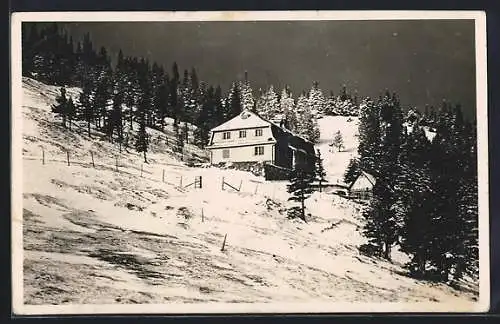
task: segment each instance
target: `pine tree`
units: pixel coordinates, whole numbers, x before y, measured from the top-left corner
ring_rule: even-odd
[[[291,171],[289,180],[290,182],[287,186],[287,190],[291,195],[288,200],[291,201],[300,203],[300,206],[291,207],[288,211],[289,218],[293,218],[298,217],[306,223],[305,206],[305,200],[310,197],[313,191],[311,185],[314,180],[314,174],[306,171],[300,167]]]
[[[287,86],[282,91],[280,102],[280,110],[282,111],[284,118],[284,127],[292,131],[295,131],[297,127],[297,117],[295,113],[295,102],[292,96],[291,92]]]
[[[113,102],[110,121],[109,124],[109,132],[108,134],[112,142],[113,134],[116,130],[119,146],[120,144],[120,152],[121,150],[121,145],[123,141],[123,120],[122,122],[123,116],[122,110],[123,98],[122,86],[119,81],[115,87],[113,98]]]
[[[376,173],[379,163],[378,163],[381,153],[381,138],[380,115],[380,106],[375,104],[370,98],[366,98],[360,106],[359,129],[359,137],[358,154],[360,157],[359,163],[361,168],[362,169],[372,174]]]
[[[326,100],[325,105],[325,114],[332,115],[334,116],[339,115],[339,114],[336,108],[336,98],[333,92],[334,91],[330,91],[330,94]]]
[[[72,121],[75,119],[76,115],[76,107],[72,98],[70,96],[67,103],[67,110],[66,112],[68,120],[69,130],[71,130]]]
[[[180,78],[178,69],[178,65],[175,61],[172,68],[172,78],[170,81],[170,96],[169,94],[170,101],[170,105],[172,113],[172,117],[174,120],[174,124],[178,123],[181,117],[181,110],[179,96],[179,82]]]
[[[100,77],[95,86],[93,102],[94,108],[94,116],[96,119],[96,124],[98,128],[102,128],[106,129],[107,125],[103,125],[106,121],[107,112],[109,104],[111,97],[109,86],[109,80],[107,76],[103,73]]]
[[[308,118],[306,123],[307,127],[306,135],[308,140],[313,143],[315,144],[319,143],[320,135],[320,131],[318,123],[316,118],[311,115],[310,113],[306,113],[304,117],[304,118]]]
[[[263,118],[269,120],[273,119],[282,114],[282,113],[276,92],[275,93],[274,88],[272,85],[264,92],[262,92],[256,105],[256,110],[257,114]]]
[[[86,73],[85,77],[91,79],[93,84],[97,79],[97,75],[99,71],[96,67],[97,61],[97,55],[94,50],[92,41],[91,41],[89,33],[85,33],[82,44],[82,64]]]
[[[390,260],[391,258],[391,250],[393,245],[397,240],[398,233],[395,229],[397,224],[395,211],[391,209],[391,206],[384,197],[392,195],[385,179],[378,179],[373,189],[373,196],[370,201],[369,207],[363,212],[366,222],[363,228],[363,234],[368,238],[369,244],[375,255],[384,257],[385,259]]]
[[[146,129],[146,124],[144,115],[141,110],[139,122],[139,129],[138,131],[135,145],[137,152],[141,153],[142,152],[143,153],[144,163],[148,163],[146,154],[148,150],[148,146],[149,142],[148,135]]]
[[[182,138],[185,143],[189,143],[189,138],[188,123],[185,121],[182,128],[181,133]]]
[[[401,166],[399,162],[403,132],[402,131],[402,113],[398,98],[394,95],[391,96],[388,92],[378,103],[380,114],[380,131],[382,135],[382,140],[381,144],[376,152],[378,156],[376,162],[373,166],[376,172],[376,183],[373,189],[373,197],[370,203],[370,208],[363,214],[367,220],[364,230],[365,235],[370,239],[370,242],[376,251],[382,253],[383,257],[390,260],[392,247],[397,242],[402,225],[398,212],[395,208],[397,202],[398,196],[395,190],[396,182],[401,173]]]
[[[65,129],[66,127],[66,121],[68,114],[68,100],[66,96],[66,90],[63,86],[61,89],[60,87],[60,93],[58,97],[56,97],[56,104],[52,106],[52,112],[56,113],[58,115],[62,118],[62,124]]]
[[[326,109],[326,101],[323,94],[321,89],[319,87],[319,82],[315,81],[315,83],[314,81],[311,89],[310,89],[308,98],[309,104],[310,109],[313,114],[313,116],[315,116],[319,113],[324,113]]]
[[[148,163],[146,154],[148,150],[149,141],[149,137],[146,130],[147,122],[147,114],[151,111],[152,103],[152,88],[151,79],[149,73],[149,64],[146,60],[142,59],[139,65],[138,78],[140,88],[142,93],[141,94],[137,112],[138,116],[139,128],[137,135],[136,142],[136,148],[137,152],[142,152],[144,159],[144,163]]]
[[[154,103],[157,121],[161,130],[164,131],[165,125],[165,119],[168,115],[169,109],[168,111],[169,103],[169,79],[168,75],[165,75],[162,81],[157,90],[155,98]]]
[[[277,93],[274,90],[274,89],[273,85],[271,85],[268,90],[266,94],[266,102],[267,108],[266,110],[268,114],[265,118],[270,119],[272,119],[276,117],[276,116],[280,116],[283,112],[281,111]]]
[[[100,49],[96,59],[97,70],[101,72],[101,76],[103,74],[109,75],[111,72],[111,61],[106,49],[103,45]]]
[[[181,96],[181,106],[180,104],[181,109],[180,113],[182,117],[179,119],[186,121],[193,122],[196,113],[197,105],[194,99],[193,94],[193,90],[191,87],[191,82],[188,70],[184,70],[184,77],[182,82],[182,86],[180,90]]]
[[[228,97],[228,104],[226,108],[226,110],[225,119],[228,120],[240,114],[242,110],[241,97],[237,83],[233,83],[231,90]]]
[[[349,97],[347,93],[347,89],[345,83],[342,87],[341,92],[339,97],[341,101],[345,101],[349,99]]]
[[[198,76],[194,67],[193,67],[191,71],[191,77],[190,75],[192,96],[191,101],[192,109],[191,124],[195,124],[196,121],[201,111],[202,99],[204,83],[200,83]]]
[[[395,204],[396,218],[402,225],[400,231],[400,240],[401,250],[409,254],[412,258],[407,266],[410,270],[410,274],[416,277],[422,277],[425,273],[426,266],[433,243],[435,216],[433,212],[433,197],[434,195],[431,176],[428,166],[429,162],[430,144],[425,135],[425,133],[418,123],[414,127],[412,132],[407,135],[404,140],[401,151],[400,158],[401,169],[395,183],[394,188],[396,192],[396,200]]]
[[[225,121],[225,109],[223,105],[222,89],[221,89],[220,85],[218,85],[215,90],[214,97],[214,115],[215,113],[214,121],[215,125],[218,125]]]
[[[322,190],[322,183],[326,181],[326,172],[323,165],[323,158],[321,157],[321,153],[319,149],[317,149],[316,163],[315,166],[316,179],[319,183],[320,193]]]
[[[129,58],[124,59],[124,66],[126,77],[125,76],[126,82],[124,97],[124,101],[127,108],[124,112],[124,117],[128,122],[130,131],[134,130],[133,129],[133,122],[138,110],[138,105],[140,98],[140,88],[138,70],[139,72],[139,64],[136,58]]]
[[[68,37],[68,35],[64,30],[60,37],[58,53],[58,60],[60,67],[58,78],[62,84],[71,85],[73,76],[75,72],[75,65],[74,54],[73,41],[72,37]]]
[[[451,108],[445,101],[437,117],[436,130],[437,132],[431,144],[430,166],[435,194],[432,202],[434,218],[433,227],[433,234],[430,241],[429,263],[436,268],[439,280],[446,282],[450,279],[448,274],[452,273],[455,281],[459,279],[465,272],[477,273],[477,184],[475,147],[474,134],[469,126],[464,122],[460,107]]]
[[[217,110],[215,99],[214,88],[210,86],[204,96],[202,107],[200,114],[197,121],[197,127],[194,133],[194,137],[195,145],[204,148],[208,141],[209,133],[212,128],[218,125],[217,120]]]
[[[94,107],[91,96],[92,94],[92,87],[89,80],[84,80],[82,92],[80,93],[79,102],[79,119],[85,120],[87,123],[87,130],[89,138],[91,138],[91,123],[94,119]]]
[[[331,90],[330,95],[326,101],[326,113],[333,115],[348,116],[359,116],[359,111],[360,105],[358,102],[358,95],[356,90],[354,98],[349,94],[347,92],[346,86],[344,85],[341,90],[339,95],[335,96]]]
[[[474,121],[465,122],[463,130],[461,151],[463,152],[464,166],[464,174],[461,186],[458,189],[459,202],[457,207],[459,211],[459,215],[463,226],[463,231],[461,234],[461,240],[464,247],[462,253],[457,255],[456,270],[454,276],[455,281],[459,279],[466,273],[473,277],[477,277],[479,268],[478,225],[478,191],[477,158],[477,144],[476,125]]]
[[[151,74],[152,80],[152,106],[150,114],[150,127],[163,130],[164,126],[164,121],[166,109],[167,99],[167,90],[165,86],[165,81],[164,72],[163,68],[154,62],[152,66]]]
[[[358,159],[353,158],[355,159],[350,159],[348,166],[344,175],[344,181],[346,184],[350,184],[358,177],[361,172],[361,171]]]
[[[355,90],[355,94],[353,99],[352,102],[353,105],[352,110],[352,115],[354,116],[358,116],[359,114],[359,105],[360,107],[358,92],[359,91]]]
[[[183,153],[184,143],[184,137],[177,123],[174,123],[174,129],[175,139],[174,152],[181,153]]]
[[[464,182],[458,189],[458,196],[459,196],[457,208],[459,211],[460,222],[462,226],[460,234],[460,243],[456,248],[454,280],[457,281],[467,274],[474,278],[477,278],[479,269],[479,253],[478,230],[478,192],[477,177],[475,176]]]
[[[340,130],[335,133],[335,134],[332,145],[338,149],[338,153],[339,152],[344,148],[344,144],[342,135],[340,131]]]
[[[309,103],[306,96],[302,94],[298,97],[296,106],[297,126],[296,131],[298,135],[305,136],[308,127],[306,118],[304,116],[306,115],[310,108],[309,107]],[[309,113],[309,118],[311,118],[310,115]]]
[[[242,109],[245,110],[252,110],[254,106],[254,102],[253,93],[250,83],[248,79],[248,74],[246,70],[244,80],[241,84],[241,92],[240,90],[241,95],[241,99]]]
[[[156,81],[153,75],[152,67],[148,59],[142,59],[141,64],[143,71],[140,78],[141,89],[141,93],[146,96],[146,101],[147,101],[145,114],[146,126],[151,128],[154,127],[154,107],[153,102],[155,91]]]
[[[61,66],[59,61],[60,37],[59,33],[60,31],[57,23],[51,23],[43,30],[44,38],[43,46],[41,48],[41,58],[42,56],[41,64],[39,67],[39,76],[41,81],[49,84],[62,85],[63,83],[59,82],[60,70]]]
[[[311,110],[308,99],[303,93],[298,99],[297,104],[297,114],[298,119],[297,126],[297,133],[313,143],[318,143],[320,136],[320,132],[318,123],[316,118],[312,115]]]

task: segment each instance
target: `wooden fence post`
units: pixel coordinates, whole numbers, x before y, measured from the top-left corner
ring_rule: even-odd
[[[224,251],[226,240],[227,236],[227,232],[224,237],[224,239],[222,245],[221,251]]]
[[[202,176],[199,176],[199,187],[201,190],[202,186]]]
[[[41,146],[42,150],[42,164],[45,165],[45,157],[44,148],[42,147]]]
[[[201,214],[202,218],[202,222],[204,222],[204,212],[202,207]]]
[[[66,151],[67,155],[67,165],[70,166],[70,165],[69,150],[68,152],[68,150]]]
[[[181,174],[180,181],[180,187],[182,187],[183,179],[182,175]]]
[[[224,188],[224,177],[222,177],[221,189],[223,192]]]
[[[164,181],[165,171],[163,168],[162,173],[162,184]]]
[[[115,159],[115,168],[118,173],[118,157],[116,154]]]
[[[94,158],[93,151],[90,151],[92,164],[93,168],[95,168]]]
[[[141,172],[140,176],[143,177],[143,164],[141,164]]]

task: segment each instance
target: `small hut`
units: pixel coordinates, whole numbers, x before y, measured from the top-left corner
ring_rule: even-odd
[[[352,183],[349,188],[349,194],[350,198],[358,199],[363,200],[369,200],[372,196],[372,191],[374,184],[375,186],[376,181],[375,177],[368,173],[363,171],[355,178],[355,179]]]

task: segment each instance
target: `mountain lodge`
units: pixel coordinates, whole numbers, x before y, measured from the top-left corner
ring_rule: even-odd
[[[270,121],[264,119],[253,112],[245,110],[237,116],[211,130],[211,137],[207,148],[210,152],[210,160],[211,164],[217,164],[225,162],[230,162],[234,163],[243,162],[265,162],[286,169],[293,169],[298,167],[309,168],[313,168],[316,156],[313,143],[312,143],[301,137],[294,134],[282,126]]]

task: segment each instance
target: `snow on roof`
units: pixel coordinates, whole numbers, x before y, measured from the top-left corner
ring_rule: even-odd
[[[245,110],[239,114],[239,115],[220,125],[216,127],[211,130],[212,132],[221,131],[225,131],[241,129],[249,128],[262,127],[266,127],[272,125],[290,134],[295,137],[300,138],[306,142],[310,143],[310,141],[301,136],[294,133],[288,129],[284,127],[279,125],[275,122],[265,119],[253,112],[248,110]]]
[[[251,111],[245,110],[237,116],[222,124],[212,129],[212,131],[219,131],[241,129],[245,128],[260,127],[265,127],[270,125],[271,123],[263,119],[259,116]]]
[[[300,135],[298,135],[293,132],[287,128],[283,126],[281,126],[276,123],[272,121],[268,121],[270,124],[282,130],[287,133],[288,133],[297,138],[299,138],[306,142],[311,143],[311,141],[307,140],[307,139]]]
[[[375,177],[368,173],[364,171],[361,171],[361,175],[364,175],[372,185],[375,185],[376,181]]]
[[[361,172],[351,184],[350,187],[352,187],[361,176],[364,176],[371,184],[373,186],[375,185],[376,181],[375,177],[368,173],[364,171],[361,171]]]
[[[305,150],[301,149],[289,144],[288,147],[293,150],[301,152],[305,154],[307,154],[307,152]]]
[[[274,122],[278,122],[278,123],[284,119],[284,115],[282,114],[278,114],[280,113],[276,114],[271,118],[269,119]]]
[[[423,129],[426,136],[428,140],[432,142],[436,134],[436,132],[432,131],[428,126],[424,126]],[[409,133],[413,132],[414,126],[409,124],[409,123],[406,122],[402,125],[406,127],[408,133]]]
[[[430,130],[429,127],[424,127],[424,131],[426,136],[428,140],[432,142],[435,136],[436,136],[436,132]]]

